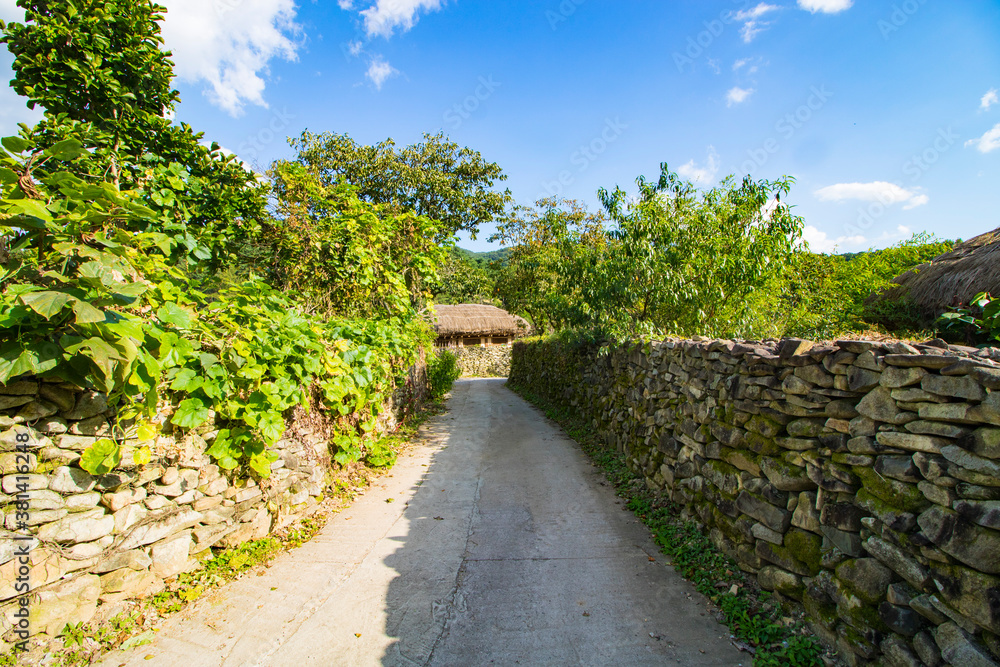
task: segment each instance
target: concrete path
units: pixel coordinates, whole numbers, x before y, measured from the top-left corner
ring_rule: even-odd
[[[664,564],[647,531],[620,502],[579,448],[542,414],[504,387],[503,380],[467,380],[456,383],[448,411],[423,427],[425,441],[399,460],[392,473],[329,523],[313,541],[280,557],[263,576],[249,576],[212,593],[165,623],[153,644],[109,655],[102,665],[191,667],[381,665],[750,665],[751,659],[731,646],[727,630],[713,619],[702,596]]]

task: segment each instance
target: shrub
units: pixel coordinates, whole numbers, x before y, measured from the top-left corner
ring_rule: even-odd
[[[430,397],[437,400],[448,391],[461,374],[457,356],[449,351],[440,351],[428,357],[428,376],[430,388]]]

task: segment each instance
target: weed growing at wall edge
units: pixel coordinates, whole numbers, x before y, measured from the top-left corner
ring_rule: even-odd
[[[695,523],[680,519],[679,507],[647,490],[639,477],[628,468],[625,457],[603,445],[586,422],[571,410],[553,404],[522,387],[508,384],[509,388],[540,409],[576,441],[597,466],[603,470],[618,496],[626,500],[627,506],[650,530],[662,553],[669,557],[676,571],[695,584],[696,589],[718,606],[720,620],[729,627],[735,645],[752,654],[754,667],[813,667],[822,665],[823,648],[802,623],[783,615],[779,602],[748,578],[731,559],[717,549]]]

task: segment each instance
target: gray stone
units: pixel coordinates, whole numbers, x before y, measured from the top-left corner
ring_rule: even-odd
[[[24,405],[31,402],[34,398],[30,395],[0,395],[0,410],[7,410]]]
[[[860,368],[872,371],[879,372],[883,371],[886,366],[880,353],[877,357],[873,350],[867,350],[858,356],[853,365]]]
[[[974,369],[969,373],[970,377],[983,386],[991,390],[1000,390],[1000,368],[985,368],[984,367]]]
[[[175,467],[168,467],[163,473],[160,479],[160,484],[164,486],[168,486],[172,485],[180,479],[179,469]]]
[[[917,384],[929,373],[924,368],[916,367],[901,367],[889,366],[883,372],[879,381],[881,386],[891,389],[897,389]]]
[[[912,456],[900,455],[882,455],[877,458],[874,468],[876,472],[883,476],[892,478],[903,481],[916,483],[922,480],[919,470],[913,462]]]
[[[912,637],[926,625],[923,617],[909,607],[894,605],[887,601],[883,601],[878,605],[879,615],[882,621],[893,631],[903,636]]]
[[[153,545],[151,551],[152,562],[151,571],[159,577],[165,579],[180,573],[188,569],[190,565],[189,555],[192,544],[191,532],[185,532],[180,535],[164,540]]]
[[[825,412],[828,417],[848,420],[852,420],[859,415],[856,408],[856,401],[845,399],[828,402],[825,408]]]
[[[918,411],[919,417],[925,420],[932,420],[953,422],[957,422],[963,424],[973,424],[977,420],[970,418],[969,413],[972,407],[966,403],[948,403],[946,404],[929,404],[921,406]]]
[[[921,382],[921,388],[928,392],[943,396],[964,399],[972,401],[981,401],[986,398],[986,391],[970,377],[958,376],[926,375]]]
[[[75,422],[70,426],[69,432],[76,435],[93,436],[107,436],[111,434],[111,430],[107,420],[103,415],[98,415],[88,419]]]
[[[57,406],[60,411],[67,411],[72,410],[76,402],[76,396],[74,391],[49,383],[43,383],[39,391],[39,395]]]
[[[941,550],[962,562],[980,571],[995,574],[1000,572],[1000,533],[974,524],[964,519],[957,512],[935,505],[918,516],[918,523],[922,533]]]
[[[34,509],[28,513],[27,517],[22,516],[18,518],[17,513],[12,511],[4,517],[4,526],[9,530],[21,530],[21,525],[28,526],[32,526],[52,523],[68,516],[68,511],[64,508],[51,508],[49,509]]]
[[[969,428],[943,422],[937,422],[921,420],[917,420],[906,424],[904,428],[911,433],[935,436],[947,438],[960,438],[965,436],[970,432]]]
[[[39,420],[35,425],[38,430],[43,433],[52,435],[66,433],[68,430],[68,426],[67,421],[59,417],[49,417],[44,419]]]
[[[949,445],[941,448],[941,454],[949,461],[965,469],[991,477],[1000,479],[1000,462],[980,457],[975,455],[956,445]]]
[[[820,530],[821,534],[835,546],[842,553],[852,557],[859,557],[862,553],[862,542],[859,534],[854,532],[843,531],[831,526],[825,526],[821,525]]]
[[[114,597],[124,599],[141,597],[156,583],[156,575],[152,572],[145,570],[137,570],[125,567],[101,576],[102,599],[106,599],[111,594],[121,594]]]
[[[815,419],[800,419],[792,421],[786,426],[786,430],[789,435],[793,437],[804,438],[811,438],[819,436],[824,431],[825,419],[813,418]]]
[[[971,420],[980,423],[985,423],[1000,426],[1000,391],[994,391],[979,405],[970,408],[966,413],[966,417]]]
[[[956,493],[948,488],[940,486],[926,480],[918,483],[918,488],[928,501],[942,506],[949,507],[956,501],[957,497]]]
[[[920,367],[933,370],[939,370],[953,364],[957,359],[957,357],[947,355],[925,354],[918,355],[908,354],[887,354],[884,358],[885,363],[896,366],[905,367]]]
[[[883,662],[886,667],[924,667],[918,658],[906,643],[906,642],[898,637],[888,637],[881,642],[879,647],[883,655]]]
[[[56,445],[62,449],[80,452],[84,451],[95,443],[98,438],[90,436],[67,434],[56,436]]]
[[[31,453],[26,454],[14,452],[0,453],[0,475],[5,475],[22,472],[26,466],[29,471],[37,469],[38,459],[37,454]]]
[[[869,370],[855,366],[851,366],[848,370],[848,386],[850,391],[861,392],[866,392],[878,386],[880,381],[881,373],[876,371]]]
[[[752,535],[757,539],[761,539],[772,543],[781,546],[784,538],[783,534],[769,528],[760,523],[755,523],[751,528]]]
[[[932,625],[940,625],[949,621],[949,617],[941,612],[937,605],[933,604],[931,595],[923,594],[911,598],[910,607],[919,613],[925,618],[929,620]]]
[[[964,482],[960,482],[954,486],[955,491],[961,498],[973,500],[1000,500],[1000,488],[994,487],[986,487]]]
[[[878,423],[867,417],[859,415],[851,420],[850,425],[850,430],[849,434],[852,438],[870,436],[874,436],[878,431]]]
[[[937,454],[941,452],[942,447],[950,445],[950,441],[930,436],[905,433],[884,431],[877,434],[876,439],[878,443],[888,447],[910,451]]]
[[[218,524],[201,526],[192,530],[192,535],[194,543],[190,550],[192,555],[199,553],[212,546],[236,530],[238,525],[230,525],[223,522]]]
[[[137,549],[133,549],[127,551],[116,553],[101,561],[94,567],[93,571],[100,574],[110,572],[124,568],[128,568],[137,571],[142,571],[148,569],[152,563],[151,559],[144,551]]]
[[[898,574],[902,578],[919,590],[923,590],[929,582],[930,574],[926,568],[898,547],[878,537],[872,536],[863,541],[864,550]]]
[[[973,452],[980,456],[991,459],[995,459],[1000,458],[1000,428],[983,427],[976,430],[972,435],[969,441],[968,446]]]
[[[114,513],[115,533],[119,535],[126,533],[130,528],[146,518],[150,514],[150,510],[139,504],[128,504]]]
[[[776,567],[772,565],[765,565],[757,574],[757,580],[759,585],[765,590],[772,591],[794,596],[801,593],[803,588],[802,578],[799,576]]]
[[[925,479],[933,481],[942,476],[947,474],[948,462],[942,457],[922,452],[915,452],[912,457],[915,464],[918,468]]]
[[[952,507],[961,517],[979,525],[996,530],[1000,530],[1000,500],[983,501],[963,500],[955,500]]]
[[[915,635],[912,640],[912,644],[915,652],[927,667],[939,667],[942,663],[940,651],[936,643],[930,633],[926,630],[922,630]]]
[[[97,507],[101,497],[99,493],[93,492],[88,493],[74,494],[66,497],[65,502],[66,508],[71,512],[85,511]]]
[[[120,546],[121,550],[126,550],[153,543],[181,530],[191,527],[199,523],[203,516],[202,514],[189,509],[180,509],[176,511],[168,510],[169,515],[159,520],[140,526],[126,538]]]
[[[23,491],[34,491],[47,488],[49,481],[47,476],[40,474],[28,474],[26,475],[14,474],[3,477],[1,486],[3,493],[7,494],[14,495]]]
[[[790,464],[782,460],[769,457],[762,457],[760,461],[761,470],[774,487],[782,491],[792,491],[796,492],[816,489],[816,485],[807,475],[804,469]]]
[[[59,410],[57,406],[50,402],[42,399],[38,399],[25,405],[18,411],[17,416],[26,421],[32,422],[37,420],[55,415]]]
[[[909,606],[912,599],[918,594],[910,585],[904,582],[897,582],[889,585],[886,595],[886,599],[892,604],[900,606]]]
[[[86,391],[79,394],[76,399],[75,405],[72,410],[64,411],[60,416],[70,421],[77,421],[89,418],[104,413],[108,410],[107,398],[105,394],[92,391]]]
[[[56,469],[53,473],[49,483],[49,489],[62,493],[82,493],[91,491],[96,484],[96,479],[87,472],[77,468],[63,466]]]
[[[783,533],[788,529],[791,521],[791,513],[784,509],[774,506],[759,496],[742,491],[737,498],[737,505],[742,512],[756,519],[773,530]]]
[[[807,366],[799,367],[794,370],[794,375],[814,385],[825,388],[832,388],[834,385],[834,377],[818,365],[811,365]]]
[[[67,624],[85,623],[95,615],[100,591],[100,578],[95,575],[84,575],[60,582],[52,586],[41,589],[32,606],[32,629],[46,633],[51,637],[59,636]]]
[[[857,407],[859,414],[875,421],[896,424],[904,418],[905,411],[900,410],[896,403],[892,398],[890,391],[884,387],[877,387],[868,393],[859,403]]]
[[[8,396],[15,395],[24,395],[31,396],[35,395],[38,391],[39,386],[37,382],[26,380],[18,380],[5,384],[0,384],[0,395]]]
[[[114,529],[114,518],[110,515],[106,514],[103,509],[95,509],[84,512],[71,514],[59,520],[45,525],[40,528],[38,534],[39,539],[72,544],[83,542],[90,542],[111,534]]]
[[[847,584],[855,593],[869,604],[875,604],[885,599],[887,589],[893,578],[892,571],[874,558],[859,558],[846,561],[836,567],[836,577]]]
[[[147,491],[143,488],[127,489],[122,491],[111,493],[105,493],[102,498],[101,502],[105,506],[112,512],[116,512],[130,504],[142,502],[147,496]]]
[[[964,667],[997,667],[997,662],[993,660],[988,651],[954,623],[950,622],[939,625],[934,634],[936,643],[940,649],[942,658],[953,665]]]

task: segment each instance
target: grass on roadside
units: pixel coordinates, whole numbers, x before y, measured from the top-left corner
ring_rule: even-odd
[[[770,593],[763,591],[739,569],[736,563],[716,548],[694,522],[681,520],[679,507],[670,501],[656,497],[628,467],[624,456],[608,448],[598,440],[591,426],[574,412],[551,403],[524,388],[508,384],[511,389],[542,410],[579,444],[596,466],[603,470],[618,496],[625,500],[628,508],[649,528],[662,553],[669,557],[678,573],[695,584],[696,589],[718,606],[720,618],[729,628],[737,645],[752,654],[755,667],[810,667],[822,665],[823,648],[802,623],[784,615],[778,602]]]

